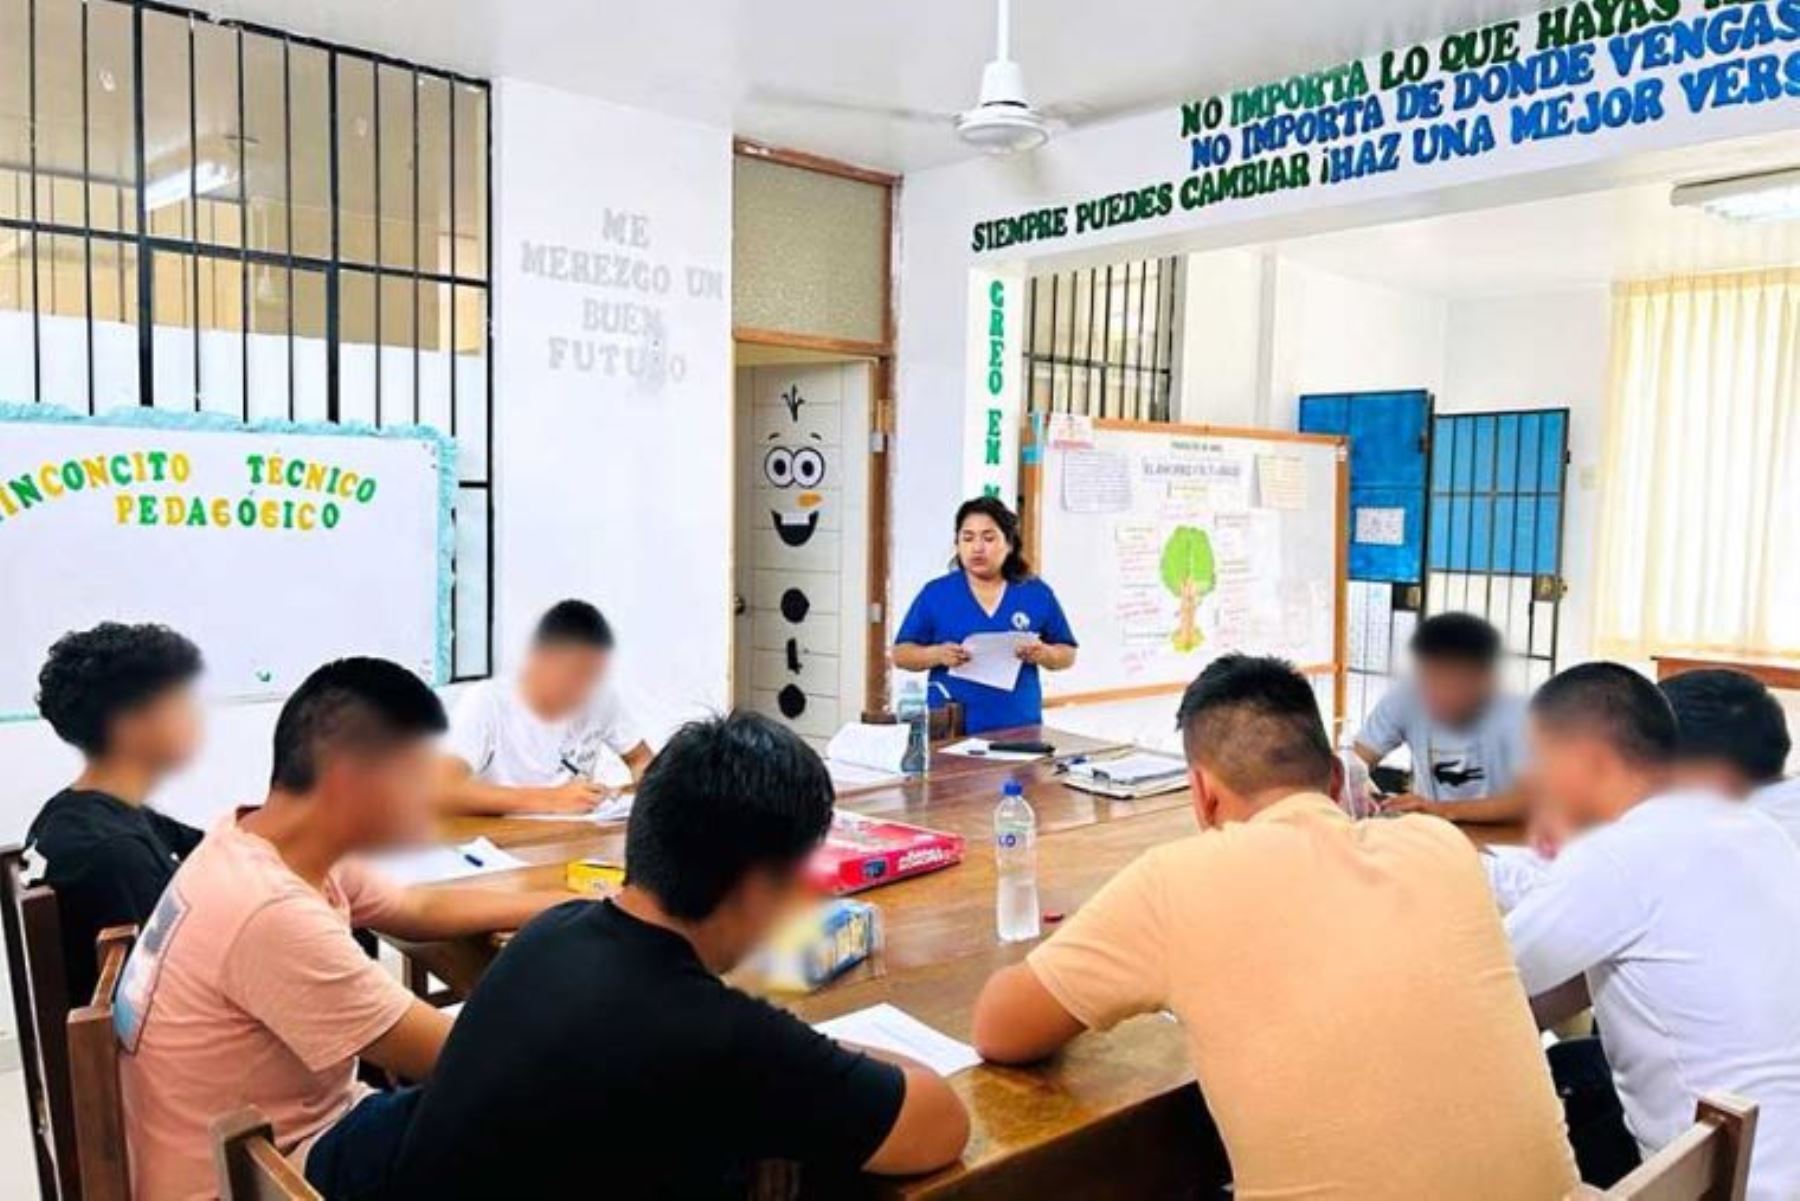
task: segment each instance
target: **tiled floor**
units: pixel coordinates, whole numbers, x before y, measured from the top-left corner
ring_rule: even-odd
[[[38,1195],[34,1153],[32,1149],[22,1071],[15,1069],[0,1073],[0,1198],[24,1200]]]

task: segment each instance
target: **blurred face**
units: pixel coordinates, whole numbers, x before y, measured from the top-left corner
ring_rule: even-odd
[[[998,524],[985,514],[971,514],[963,522],[958,532],[957,551],[959,561],[964,570],[979,579],[988,580],[999,578],[1011,548]]]
[[[797,868],[778,870],[764,868],[751,871],[707,920],[730,966],[737,965],[765,940],[776,924],[794,908],[808,899]]]
[[[115,717],[108,733],[107,753],[126,757],[160,774],[170,773],[186,765],[195,755],[201,739],[201,711],[191,687],[185,684],[168,689],[133,709]]]
[[[331,756],[322,767],[316,798],[331,813],[346,844],[367,850],[422,843],[431,834],[437,758],[433,739],[418,738],[384,750]]]
[[[1496,688],[1493,669],[1472,663],[1440,660],[1419,663],[1415,673],[1418,690],[1426,712],[1437,723],[1452,726],[1463,726],[1476,719],[1491,699]]]
[[[527,661],[524,678],[526,697],[542,718],[553,720],[568,716],[585,705],[604,678],[609,662],[609,652],[594,647],[570,643],[556,643],[534,647]]]
[[[1602,805],[1609,783],[1622,769],[1615,751],[1603,741],[1579,731],[1550,729],[1534,714],[1529,724],[1532,753],[1532,792],[1539,819],[1550,828],[1575,831],[1608,819]]]

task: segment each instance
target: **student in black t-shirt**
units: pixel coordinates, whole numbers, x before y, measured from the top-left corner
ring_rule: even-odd
[[[66,634],[54,643],[39,676],[38,708],[60,738],[82,752],[85,766],[74,781],[45,804],[30,827],[27,845],[45,860],[45,879],[57,896],[71,1005],[86,1005],[96,980],[95,938],[106,927],[145,923],[177,867],[201,841],[202,832],[144,806],[157,783],[192,759],[200,737],[200,715],[191,688],[202,667],[199,650],[180,634],[156,624],[129,625],[107,622],[88,630]]]
[[[397,1196],[435,1201],[558,1198],[582,1191],[628,1198],[741,1197],[752,1164],[771,1159],[803,1162],[809,1172],[911,1174],[939,1168],[959,1156],[968,1133],[967,1114],[943,1080],[919,1064],[839,1045],[790,1015],[728,986],[719,979],[760,941],[798,886],[799,868],[827,831],[834,794],[822,761],[798,737],[763,716],[741,713],[683,727],[653,761],[640,784],[628,832],[626,884],[616,900],[566,903],[539,916],[518,934],[481,980],[454,1027],[406,1137],[399,1162]]]

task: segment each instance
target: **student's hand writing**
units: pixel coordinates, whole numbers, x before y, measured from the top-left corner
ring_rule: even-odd
[[[939,665],[949,668],[958,667],[968,662],[971,657],[969,652],[959,643],[944,643],[935,648],[936,657]]]
[[[577,777],[555,786],[541,790],[540,802],[545,812],[578,814],[590,813],[603,798],[603,788],[588,779]]]

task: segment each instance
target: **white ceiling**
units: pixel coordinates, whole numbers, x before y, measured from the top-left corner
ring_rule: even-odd
[[[1800,222],[1738,223],[1670,203],[1671,184],[1653,183],[1309,237],[1279,244],[1279,254],[1336,274],[1449,297],[1519,294],[1608,285],[1618,281],[1800,264]],[[1758,151],[1788,165],[1800,164],[1800,133],[1765,142]],[[1683,178],[1703,178],[1712,173],[1699,169]],[[1720,150],[1719,167],[1732,162]]]
[[[901,172],[968,156],[947,126],[780,101],[797,92],[848,103],[947,113],[972,104],[982,65],[992,54],[994,31],[990,0],[212,0],[213,11],[487,77],[513,76],[727,126],[740,135]],[[1135,111],[1331,64],[1536,7],[1529,0],[1014,0],[1014,48],[1036,102],[1101,115]],[[570,131],[572,151],[580,146],[580,131]]]

